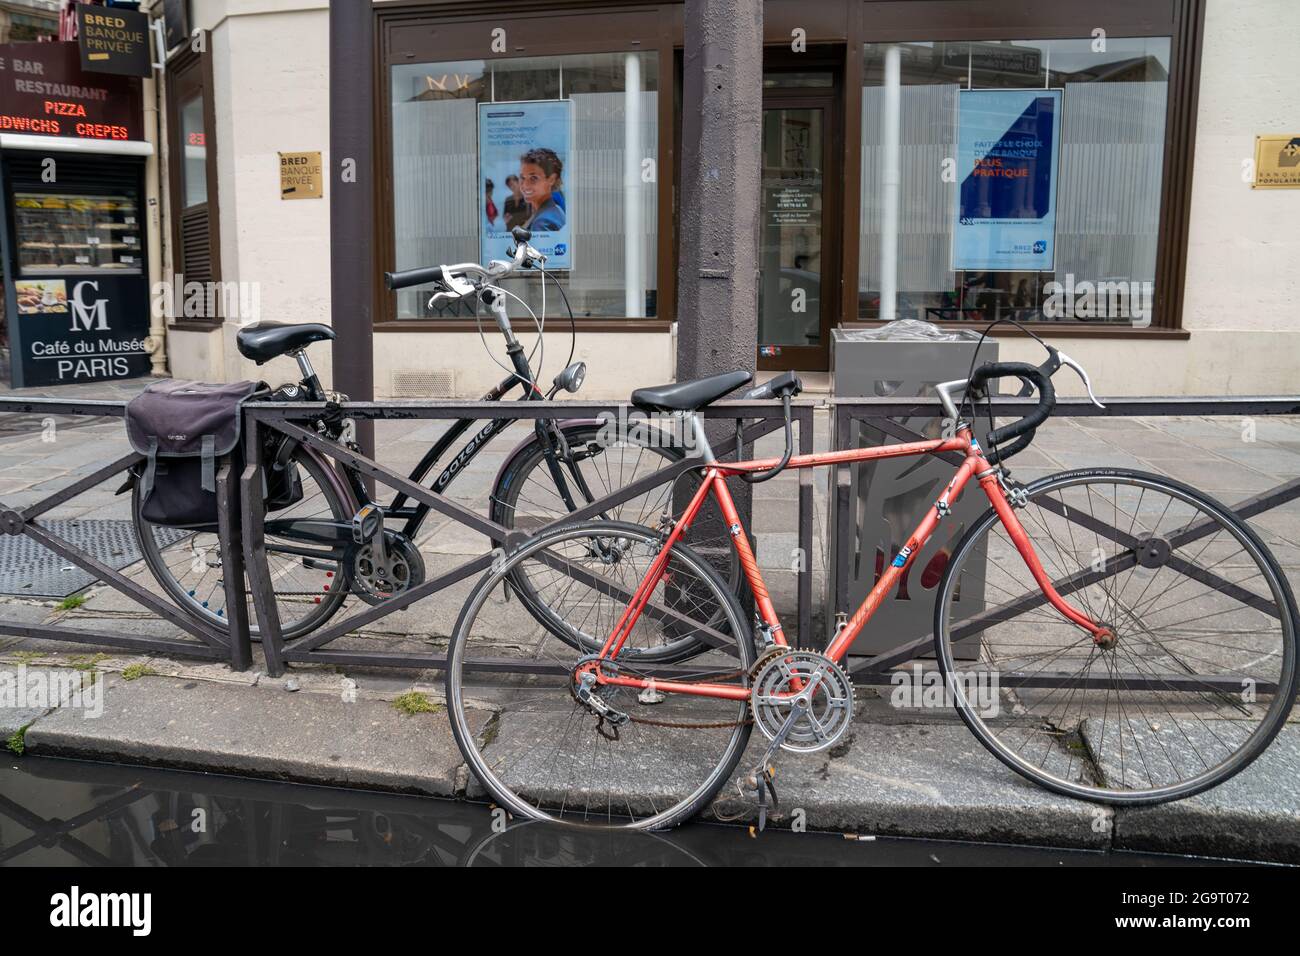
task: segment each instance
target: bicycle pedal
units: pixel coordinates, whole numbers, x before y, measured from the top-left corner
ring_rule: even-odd
[[[360,545],[372,540],[383,526],[384,517],[382,509],[378,506],[373,504],[366,504],[356,512],[352,519],[352,536],[354,543]]]

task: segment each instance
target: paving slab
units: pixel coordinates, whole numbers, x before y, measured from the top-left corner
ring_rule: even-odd
[[[290,693],[285,690],[147,676],[131,682],[109,675],[103,716],[93,721],[61,708],[37,720],[25,735],[29,753],[106,760],[317,783],[446,796],[452,795],[462,760],[443,713],[404,715],[385,702],[318,693]]]
[[[1242,857],[1300,864],[1300,727],[1289,723],[1258,759],[1236,776],[1210,791],[1176,802],[1149,807],[1122,808],[1116,811],[1114,846],[1126,849]]]
[[[1023,780],[985,751],[962,724],[875,724],[855,723],[846,742],[819,754],[781,754],[777,761],[777,787],[782,803],[774,825],[789,827],[795,808],[802,810],[809,828],[881,835],[895,835],[1098,848],[1110,845],[1110,809],[1056,795]],[[739,767],[755,766],[763,753],[756,736]],[[741,807],[724,791],[714,805],[733,812]]]
[[[16,732],[30,725],[53,709],[69,702],[71,689],[82,682],[81,672],[70,668],[32,666],[25,663],[7,663],[0,666],[0,748]]]

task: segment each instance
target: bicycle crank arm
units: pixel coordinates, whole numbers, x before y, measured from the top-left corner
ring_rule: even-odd
[[[771,795],[771,808],[774,812],[780,804],[773,781],[775,774],[773,761],[781,746],[800,718],[808,712],[808,708],[802,700],[796,700],[791,708],[791,712],[771,742],[762,759],[745,780],[743,789],[754,793],[758,803],[759,815],[757,827],[751,829],[751,836],[765,829],[768,810],[767,795]]]

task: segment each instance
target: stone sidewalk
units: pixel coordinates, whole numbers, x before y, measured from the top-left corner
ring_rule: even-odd
[[[253,670],[236,674],[223,666],[29,638],[0,636],[0,673],[58,668],[103,675],[104,713],[93,720],[67,701],[45,701],[26,708],[0,707],[0,738],[33,753],[141,763],[300,781],[442,795],[463,793],[467,775],[439,705],[443,690],[439,673],[297,665],[283,678],[267,677],[259,653]],[[1054,796],[1022,780],[991,757],[956,718],[948,712],[896,710],[873,689],[859,689],[860,706],[849,742],[823,755],[782,755],[778,764],[783,826],[798,808],[811,827],[852,832],[1185,852],[1300,863],[1300,725],[1295,718],[1265,755],[1230,783],[1179,804],[1115,811]],[[1013,470],[1023,480],[1086,464],[1135,467],[1182,478],[1230,504],[1300,475],[1300,419],[1057,419],[1040,429],[1033,449],[1016,459]],[[8,508],[34,501],[127,450],[119,422],[55,422],[57,441],[42,441],[48,421],[0,422],[0,499]],[[15,596],[0,597],[0,620],[15,624],[53,623],[71,628],[109,627],[161,635],[178,633],[108,588],[94,587],[79,607]],[[766,572],[787,575],[795,528],[796,477],[790,474],[757,488],[755,531]],[[354,638],[368,646],[434,648],[444,644],[462,595],[454,589],[418,605],[428,610],[389,618]],[[1300,583],[1300,505],[1294,502],[1252,520],[1297,587]],[[411,465],[444,426],[440,422],[382,423],[378,437],[384,463]],[[484,490],[523,429],[517,426],[480,456],[450,489],[453,498],[483,509]],[[420,545],[431,565],[483,552],[485,540],[448,522],[432,522]],[[129,505],[109,482],[55,510],[52,517],[126,519]],[[395,709],[393,699],[411,690],[426,692],[436,712],[410,715]],[[826,483],[816,482],[817,540],[826,540]],[[826,448],[828,415],[818,415],[817,447]],[[813,555],[819,588],[824,579],[825,555]],[[758,450],[770,453],[778,441],[773,435]]]

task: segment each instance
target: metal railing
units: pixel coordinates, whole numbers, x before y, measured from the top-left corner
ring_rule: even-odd
[[[137,652],[167,654],[227,661],[238,671],[251,666],[246,620],[242,621],[243,640],[232,640],[229,635],[192,616],[75,543],[52,531],[41,518],[60,506],[143,461],[145,457],[132,451],[26,506],[12,507],[0,500],[0,529],[7,535],[24,535],[171,623],[195,640],[187,640],[111,630],[71,628],[0,621],[0,634],[113,647]],[[230,572],[225,575],[227,598],[235,609],[244,607],[243,599],[233,600],[243,575],[242,555],[238,549],[237,484],[228,457],[218,462],[217,487],[222,562]],[[0,397],[0,414],[63,415],[122,419],[126,403],[107,401],[63,401],[48,399],[21,399]]]
[[[243,546],[269,674],[280,674],[287,663],[304,662],[441,669],[445,664],[444,654],[383,650],[345,650],[328,648],[329,643],[490,568],[501,547],[510,548],[524,536],[362,454],[349,450],[302,425],[320,414],[320,406],[310,402],[247,405],[246,419],[246,464],[242,481],[244,509]],[[314,448],[348,468],[487,537],[496,546],[377,605],[288,641],[284,639],[265,560],[260,493],[262,433],[271,428]],[[603,414],[634,424],[639,414],[620,404],[575,401],[501,402],[452,402],[349,403],[345,413],[354,420],[565,419],[597,418]],[[652,489],[666,485],[702,461],[689,455],[530,532],[535,534],[597,516]],[[783,412],[775,402],[720,402],[704,411],[705,419],[758,420],[744,427],[744,443],[749,443],[783,426]],[[811,476],[801,472],[798,500],[798,536],[805,555],[812,552],[813,500]],[[812,631],[812,563],[807,561],[798,573],[797,612],[801,634]],[[813,401],[795,402],[792,411],[800,453],[813,451]],[[475,661],[471,666],[512,671],[551,671],[554,665],[499,659]],[[596,578],[571,566],[568,570],[613,596],[629,599],[633,596],[608,578]],[[736,450],[735,436],[713,442],[714,453],[724,458]]]
[[[1292,396],[1231,398],[1193,397],[1107,399],[1104,411],[1083,398],[1058,398],[1052,418],[1300,415],[1300,398]],[[898,421],[917,418],[935,420],[945,415],[938,398],[891,399],[887,398],[835,398],[832,413],[832,440],[836,449],[853,447],[855,425],[866,421],[897,442],[910,442],[928,438]],[[847,613],[848,573],[857,536],[852,527],[852,464],[836,466],[831,509],[836,527],[832,614]],[[874,655],[857,658],[849,668],[858,682],[889,684],[890,670],[934,649],[933,633],[906,641]],[[1293,479],[1236,503],[1226,502],[1242,519],[1249,519],[1300,497],[1300,478]],[[992,406],[996,418],[1020,418],[1038,406],[1038,398],[993,397]],[[1121,532],[1092,516],[1061,510],[1056,514],[1115,540]],[[999,608],[999,621],[1039,606],[1046,598],[1037,593],[1011,609]],[[983,621],[978,615],[960,623],[967,634],[978,632]],[[1094,577],[1098,581],[1118,573],[1124,567],[1116,563]],[[937,456],[956,467],[963,458],[953,451]],[[1180,543],[1197,535],[1196,527],[1184,530]],[[1222,590],[1229,590],[1230,583],[1219,579],[1209,583]],[[1226,683],[1235,691],[1240,683],[1230,679]],[[1205,686],[1207,679],[1198,677],[1198,686]],[[980,422],[988,422],[981,413]]]
[[[233,670],[247,670],[253,662],[247,597],[252,598],[269,674],[280,675],[289,663],[306,662],[426,669],[445,666],[443,654],[331,648],[330,643],[490,568],[499,547],[511,547],[523,536],[370,457],[345,447],[305,426],[321,413],[318,403],[252,404],[245,407],[245,451],[243,473],[234,475],[230,458],[219,461],[217,480],[221,559],[230,630],[214,628],[48,528],[42,518],[61,505],[144,460],[131,451],[27,506],[11,507],[0,500],[0,532],[27,536],[179,628],[188,638],[0,621],[0,634],[118,647],[133,651],[228,661]],[[267,563],[264,533],[262,437],[271,428],[314,448],[341,465],[485,536],[494,546],[379,604],[290,640],[284,640]],[[344,411],[355,420],[410,420],[598,418],[603,412],[634,423],[637,416],[620,403],[576,402],[444,402],[350,403]],[[1061,399],[1054,414],[1061,417],[1300,415],[1300,398],[1292,397],[1112,399],[1104,412],[1082,399]],[[896,421],[940,416],[938,399],[839,399],[832,404],[832,441],[835,448],[852,447],[854,425],[867,420],[889,437],[908,442],[924,437]],[[836,466],[830,495],[837,553],[834,612],[842,611],[852,551],[851,465]],[[672,480],[701,463],[690,457],[670,464],[537,529],[533,533],[594,517]],[[0,414],[61,415],[122,418],[123,402],[0,398]],[[781,409],[775,403],[720,402],[703,412],[708,420],[746,420],[745,445],[782,427]],[[930,649],[933,637],[925,635],[854,663],[852,670],[861,681],[887,683],[889,670]],[[798,645],[820,647],[820,635],[813,635],[813,560],[805,559],[797,571]],[[798,545],[805,556],[812,556],[814,515],[813,470],[799,469],[797,474]],[[1242,518],[1250,518],[1300,497],[1299,477],[1231,505]],[[802,398],[793,407],[799,455],[814,451],[813,419],[820,402]],[[1019,416],[1037,404],[1032,399],[994,398],[998,417]],[[713,441],[714,451],[725,460],[737,450],[733,437]],[[532,665],[516,660],[487,661],[482,666],[525,671]],[[615,584],[604,582],[609,594],[624,596]]]

